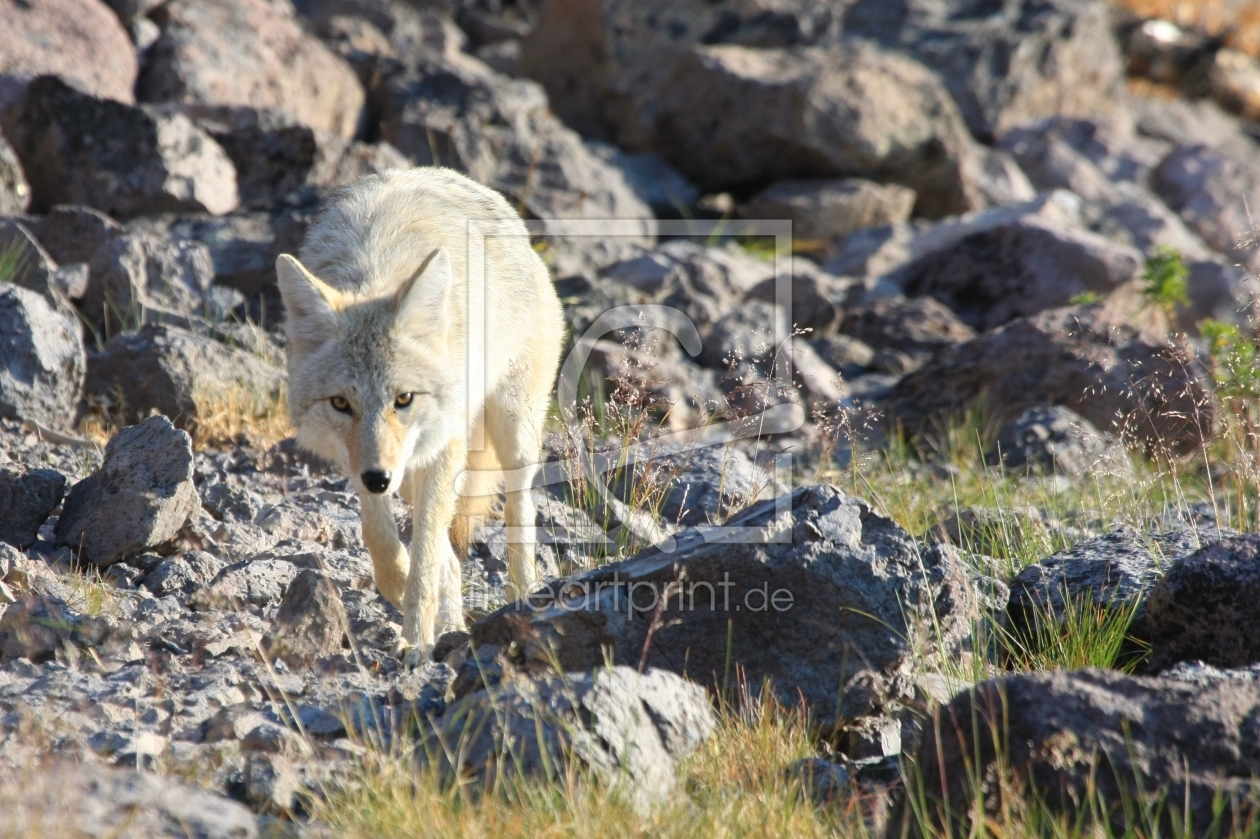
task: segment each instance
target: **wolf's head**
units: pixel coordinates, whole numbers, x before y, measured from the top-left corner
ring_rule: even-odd
[[[312,274],[297,259],[286,254],[277,258],[277,278],[285,309],[288,340],[289,410],[301,446],[342,466],[361,492],[381,493],[397,491],[408,463],[429,460],[458,432],[465,408],[462,342],[452,335],[452,268],[448,252],[439,249],[391,296],[367,297],[335,289]]]

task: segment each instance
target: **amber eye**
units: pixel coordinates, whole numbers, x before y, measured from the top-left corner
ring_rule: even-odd
[[[352,413],[351,406],[347,399],[341,396],[335,396],[330,399],[332,407],[337,411],[348,414]]]
[[[397,396],[395,400],[395,408],[406,408],[413,402],[413,393],[407,392],[408,393],[403,393]]]

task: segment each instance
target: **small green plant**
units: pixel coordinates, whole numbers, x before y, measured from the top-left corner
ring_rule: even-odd
[[[1189,272],[1179,252],[1167,246],[1160,246],[1146,261],[1142,277],[1143,281],[1143,290],[1148,302],[1171,316],[1176,306],[1189,304],[1188,287]]]
[[[0,249],[0,284],[13,283],[17,281],[24,266],[26,257],[25,244],[21,239],[16,239]]]
[[[1072,295],[1069,299],[1069,304],[1076,306],[1094,305],[1102,302],[1102,297],[1099,292],[1092,289]]]
[[[996,638],[1001,655],[1008,668],[1019,671],[1075,670],[1090,667],[1113,669],[1130,672],[1145,658],[1146,646],[1128,634],[1142,602],[1136,599],[1128,603],[1114,604],[1098,601],[1091,591],[1080,597],[1072,597],[1063,591],[1061,609],[1057,609],[1049,602],[1035,606],[1026,613],[1027,621],[1023,626],[1010,627],[995,623]]]

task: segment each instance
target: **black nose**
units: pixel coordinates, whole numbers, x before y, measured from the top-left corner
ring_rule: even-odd
[[[389,487],[391,476],[390,472],[378,470],[368,471],[361,474],[361,478],[364,485],[370,492],[377,494],[385,492]]]

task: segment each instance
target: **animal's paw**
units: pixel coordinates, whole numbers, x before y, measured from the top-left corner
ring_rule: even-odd
[[[404,670],[412,671],[421,669],[431,657],[432,645],[426,645],[421,643],[411,644],[401,639],[395,647],[395,654],[401,661]]]

